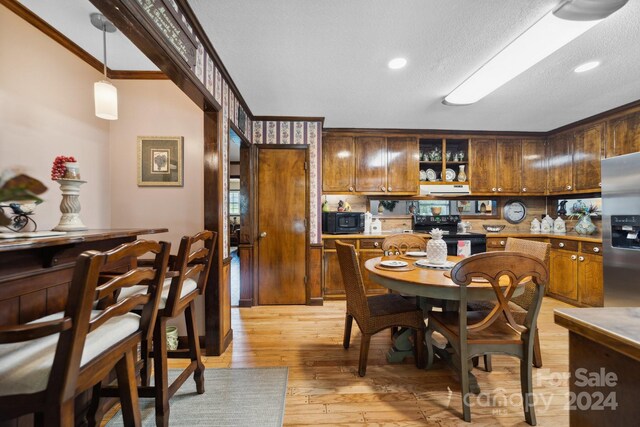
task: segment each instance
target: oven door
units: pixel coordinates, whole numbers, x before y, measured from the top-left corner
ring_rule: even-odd
[[[451,256],[456,256],[457,254],[458,240],[466,240],[471,242],[471,255],[486,252],[486,238],[476,236],[472,237],[468,236],[448,236],[444,235],[443,239],[447,245],[447,254]]]

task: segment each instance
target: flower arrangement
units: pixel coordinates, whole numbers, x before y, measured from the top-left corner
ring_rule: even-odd
[[[70,162],[77,162],[73,156],[57,156],[54,160],[51,171],[51,179],[54,180],[62,179],[65,174],[67,169],[65,163]]]
[[[572,206],[569,218],[575,218],[580,219],[585,216],[589,216],[598,212],[598,207],[592,203],[588,206],[580,200],[579,200]]]
[[[379,205],[383,206],[386,210],[391,211],[393,211],[395,208],[398,202],[397,200],[380,200],[379,203]]]

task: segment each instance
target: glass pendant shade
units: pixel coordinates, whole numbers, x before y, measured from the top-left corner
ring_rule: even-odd
[[[105,80],[94,83],[95,115],[100,118],[108,120],[118,120],[117,88]]]

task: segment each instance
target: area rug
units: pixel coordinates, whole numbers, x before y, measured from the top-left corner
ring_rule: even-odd
[[[196,394],[195,382],[190,377],[170,400],[170,409],[169,426],[282,426],[285,406],[285,396],[287,388],[288,369],[284,366],[274,368],[256,368],[222,369],[209,368],[205,370],[205,393],[201,395]],[[155,427],[154,399],[141,398],[142,426]],[[120,411],[107,423],[107,427],[124,426]],[[181,371],[169,369],[170,381],[178,375]]]

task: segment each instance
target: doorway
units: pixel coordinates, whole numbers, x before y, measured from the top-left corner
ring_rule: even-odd
[[[308,151],[307,147],[296,147],[277,145],[261,145],[258,150],[257,208],[258,245],[257,299],[259,305],[280,304],[305,304],[307,299],[306,286],[308,235],[308,184],[307,161]]]
[[[231,260],[230,267],[230,280],[231,306],[235,307],[239,306],[240,297],[241,277],[239,249],[240,242],[241,224],[241,172],[243,169],[241,166],[241,148],[243,144],[243,140],[238,131],[234,130],[234,126],[230,122],[229,131],[229,174],[228,197],[228,213],[230,256]]]

